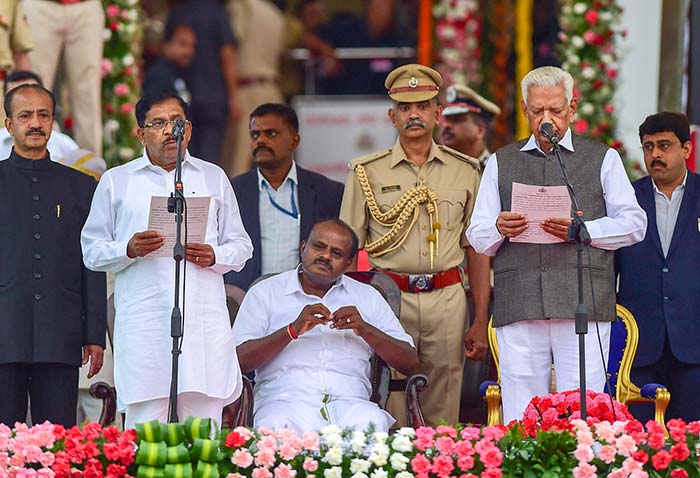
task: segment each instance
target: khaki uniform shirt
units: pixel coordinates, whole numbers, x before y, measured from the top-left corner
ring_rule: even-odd
[[[13,53],[31,50],[34,46],[29,26],[20,1],[18,0],[0,0],[0,69],[8,72],[14,70],[14,64]]]
[[[427,238],[431,231],[429,215],[424,204],[419,205],[419,217],[403,244],[396,250],[379,257],[369,257],[372,267],[408,274],[421,274],[445,271],[462,263],[464,256],[463,248],[468,245],[465,232],[469,224],[480,181],[480,167],[477,160],[444,146],[432,143],[427,162],[420,168],[407,159],[398,139],[392,148],[352,160],[351,168],[362,163],[367,173],[368,179],[381,211],[385,211],[397,203],[404,193],[421,182],[431,190],[437,193],[438,215],[437,219],[440,223],[438,246],[432,271],[430,265],[430,244]],[[378,223],[370,214],[366,199],[353,168],[348,178],[340,214],[340,218],[349,224],[359,237],[360,246],[378,239],[391,229]]]
[[[252,78],[274,80],[279,76],[280,59],[285,47],[285,18],[283,13],[269,1],[261,0],[230,0],[228,6],[235,34],[239,42],[237,53],[237,74],[240,79]]]

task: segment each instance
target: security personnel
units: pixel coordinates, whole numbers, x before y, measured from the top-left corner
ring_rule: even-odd
[[[442,119],[440,131],[440,142],[463,153],[478,159],[483,168],[490,154],[486,142],[494,117],[499,114],[501,110],[497,105],[486,99],[467,86],[459,84],[453,84],[447,88],[446,93],[447,104],[442,113]]]
[[[480,165],[476,159],[435,143],[431,137],[443,111],[436,99],[442,79],[437,71],[419,64],[408,64],[393,70],[386,78],[385,85],[393,102],[388,114],[400,137],[391,148],[352,160],[350,164],[352,171],[347,180],[340,217],[352,227],[369,255],[371,266],[385,273],[394,280],[402,291],[401,322],[406,331],[411,334],[418,349],[421,371],[428,374],[430,383],[420,400],[427,422],[434,425],[443,418],[450,424],[457,424],[464,356],[480,360],[486,353],[486,336],[489,262],[486,256],[477,255],[466,241],[465,234],[474,205],[480,178]],[[475,321],[467,332],[467,303],[463,282],[463,272],[459,267],[466,251],[470,281],[476,302]],[[401,422],[405,416],[403,397],[393,393],[388,409]]]
[[[21,0],[0,0],[0,105],[2,105],[3,99],[2,92],[6,76],[13,70],[29,70],[30,64],[28,53],[34,46],[30,29],[22,8]],[[4,109],[0,106],[0,122],[4,121],[5,117]]]

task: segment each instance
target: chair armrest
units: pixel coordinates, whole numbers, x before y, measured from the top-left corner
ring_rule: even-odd
[[[242,389],[241,394],[237,400],[223,408],[222,428],[232,429],[241,426],[249,428],[253,426],[253,410],[254,406],[253,387],[251,380],[245,375],[242,376]]]
[[[414,374],[406,379],[405,398],[407,425],[412,428],[417,428],[425,425],[425,420],[420,405],[419,394],[428,388],[429,382],[427,375],[423,374]]]
[[[496,381],[483,381],[480,386],[480,391],[487,404],[487,426],[492,426],[502,424],[502,411],[501,413],[502,398],[500,386]]]
[[[665,431],[665,435],[668,439],[669,434],[665,424],[665,416],[666,410],[670,402],[670,393],[664,385],[655,383],[650,383],[641,387],[641,392],[640,394],[643,398],[648,399],[653,401],[655,405],[655,421],[661,425]]]
[[[102,381],[98,381],[91,385],[89,391],[90,396],[103,401],[102,410],[99,420],[99,424],[103,427],[109,426],[115,422],[116,416],[116,391],[114,387]]]

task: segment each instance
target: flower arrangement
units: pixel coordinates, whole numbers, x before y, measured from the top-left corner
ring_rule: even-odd
[[[137,58],[141,55],[139,49],[141,33],[139,22],[139,0],[104,0],[103,4],[105,8],[104,53],[101,66],[103,118],[103,156],[109,167],[121,164],[134,158],[141,151],[141,146],[135,133],[137,125],[134,115],[134,106],[139,95]]]
[[[577,117],[572,126],[575,133],[595,138],[616,149],[625,157],[624,145],[616,137],[617,120],[613,103],[618,75],[618,58],[616,50],[615,40],[626,33],[618,27],[622,9],[615,0],[575,0],[562,2],[558,51],[563,69],[571,73],[576,80],[575,96],[579,98]],[[631,177],[638,177],[641,171],[638,163],[631,164],[625,163]]]
[[[526,407],[521,424],[525,433],[534,438],[539,430],[573,430],[573,420],[581,418],[580,399],[580,393],[579,389],[561,392],[553,393],[543,396],[534,397]],[[625,406],[607,394],[594,392],[589,390],[585,393],[586,399],[587,423],[591,424],[603,421],[612,422],[618,420],[634,420]]]
[[[30,428],[18,422],[13,430],[4,424],[0,424],[0,477],[21,478],[76,478],[80,477],[93,478],[119,478],[126,477],[128,467],[134,462],[136,433],[132,430],[121,432],[115,427],[102,427],[96,423],[90,423],[82,428],[74,427],[67,429],[62,426],[46,422]]]

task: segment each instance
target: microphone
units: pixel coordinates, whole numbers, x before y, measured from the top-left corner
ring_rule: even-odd
[[[178,119],[173,122],[172,135],[174,137],[177,139],[183,139],[185,130],[186,121],[182,119]]]
[[[543,136],[553,144],[556,144],[560,141],[556,133],[552,124],[548,122],[543,122],[540,127],[540,131]]]

